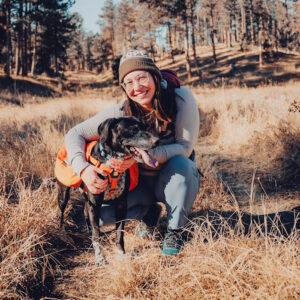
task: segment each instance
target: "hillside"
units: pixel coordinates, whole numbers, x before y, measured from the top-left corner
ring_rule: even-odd
[[[279,52],[271,59],[267,59],[263,67],[259,68],[258,53],[258,49],[254,49],[250,51],[241,52],[238,46],[229,49],[218,45],[217,50],[217,65],[213,64],[210,47],[203,47],[198,49],[198,63],[200,68],[201,74],[197,72],[194,62],[192,60],[192,79],[188,82],[186,72],[185,59],[183,54],[176,55],[174,64],[168,57],[156,62],[161,69],[168,68],[175,70],[183,84],[194,87],[205,87],[209,88],[228,87],[255,87],[263,85],[285,84],[285,83],[296,82],[300,80],[300,54]],[[111,69],[98,74],[90,72],[82,72],[78,73],[70,72],[65,72],[61,78],[49,77],[42,75],[36,75],[32,77],[13,76],[9,79],[0,74],[0,103],[10,103],[19,105],[27,101],[33,102],[38,97],[42,97],[49,98],[75,94],[88,91],[93,94],[100,96],[112,97],[117,100],[122,96],[122,92],[117,86],[117,82],[113,80],[113,75]]]

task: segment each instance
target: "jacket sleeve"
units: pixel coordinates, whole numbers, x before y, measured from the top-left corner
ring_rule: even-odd
[[[187,87],[182,87],[175,89],[176,97],[177,109],[177,113],[175,121],[175,142],[165,145],[160,145],[154,148],[149,151],[152,156],[160,163],[164,163],[171,158],[178,155],[183,155],[189,157],[193,150],[198,138],[200,122],[198,106],[192,93]]]
[[[65,138],[65,143],[69,161],[71,164],[75,173],[80,176],[81,171],[89,165],[85,158],[85,151],[86,141],[97,140],[99,137],[97,130],[99,125],[107,119],[114,117],[120,117],[124,115],[121,109],[122,102],[108,108],[100,112],[94,116],[88,119],[77,125],[68,131]]]

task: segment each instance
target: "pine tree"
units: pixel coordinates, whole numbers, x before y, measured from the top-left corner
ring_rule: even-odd
[[[72,34],[76,27],[68,11],[69,7],[73,4],[73,1],[65,0],[38,0],[41,4],[40,24],[41,28],[41,46],[39,50],[39,59],[37,66],[39,72],[46,72],[49,74],[53,74],[53,72],[57,74],[63,69],[63,65],[67,63],[67,51],[72,39]]]
[[[100,15],[100,19],[99,23],[101,27],[102,35],[105,35],[108,43],[109,44],[110,52],[109,54],[112,56],[112,60],[114,60],[116,55],[115,44],[114,46],[115,36],[115,29],[114,29],[116,24],[115,17],[115,6],[113,2],[113,0],[106,0],[103,8],[102,9],[102,14]]]
[[[68,66],[71,70],[82,71],[80,70],[85,70],[86,66],[86,54],[87,50],[86,48],[85,33],[83,29],[83,19],[78,13],[74,13],[72,16],[72,24],[73,24],[75,28],[71,35],[72,39],[70,44],[67,50],[68,62]]]
[[[3,0],[0,17],[0,48],[2,49],[0,52],[0,62],[1,64],[2,60],[5,65],[4,70],[6,75],[10,77],[11,69],[11,16],[11,11],[12,5],[11,1],[7,0]]]
[[[213,60],[215,64],[217,63],[216,50],[216,41],[215,37],[217,32],[216,27],[216,22],[218,18],[218,14],[220,11],[217,0],[202,0],[201,2],[201,6],[203,9],[203,13],[207,15],[208,16],[207,21],[208,28],[209,32],[213,54]]]

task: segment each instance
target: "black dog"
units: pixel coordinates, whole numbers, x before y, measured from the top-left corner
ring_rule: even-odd
[[[147,155],[146,150],[152,149],[159,138],[147,129],[146,125],[134,117],[123,117],[121,118],[112,118],[105,121],[98,127],[99,139],[92,149],[90,162],[97,164],[100,168],[106,164],[111,157],[122,159],[133,156],[137,161],[142,162],[141,155],[137,155],[137,151]],[[81,186],[82,190],[86,190],[83,194],[86,201],[85,209],[85,213],[88,229],[91,225],[92,237],[92,241],[95,253],[95,260],[97,264],[101,264],[106,261],[102,253],[99,241],[99,219],[101,215],[101,208],[103,200],[110,199],[114,199],[115,203],[116,226],[117,236],[117,247],[123,253],[125,253],[124,244],[124,223],[127,213],[127,198],[130,182],[130,175],[128,170],[124,173],[120,174],[111,169],[109,176],[109,182],[108,187],[105,192],[98,194],[93,194],[89,192],[82,182]],[[61,213],[60,224],[62,229],[64,226],[63,214],[69,200],[70,192],[70,188],[58,182],[59,189],[58,198],[58,202]],[[115,185],[111,182],[117,177],[118,179],[113,191],[108,189]]]

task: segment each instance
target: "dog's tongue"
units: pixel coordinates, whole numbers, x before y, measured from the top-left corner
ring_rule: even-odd
[[[155,159],[146,151],[135,147],[135,149],[141,156],[144,162],[144,163],[153,168],[156,168],[159,164],[156,159]]]

